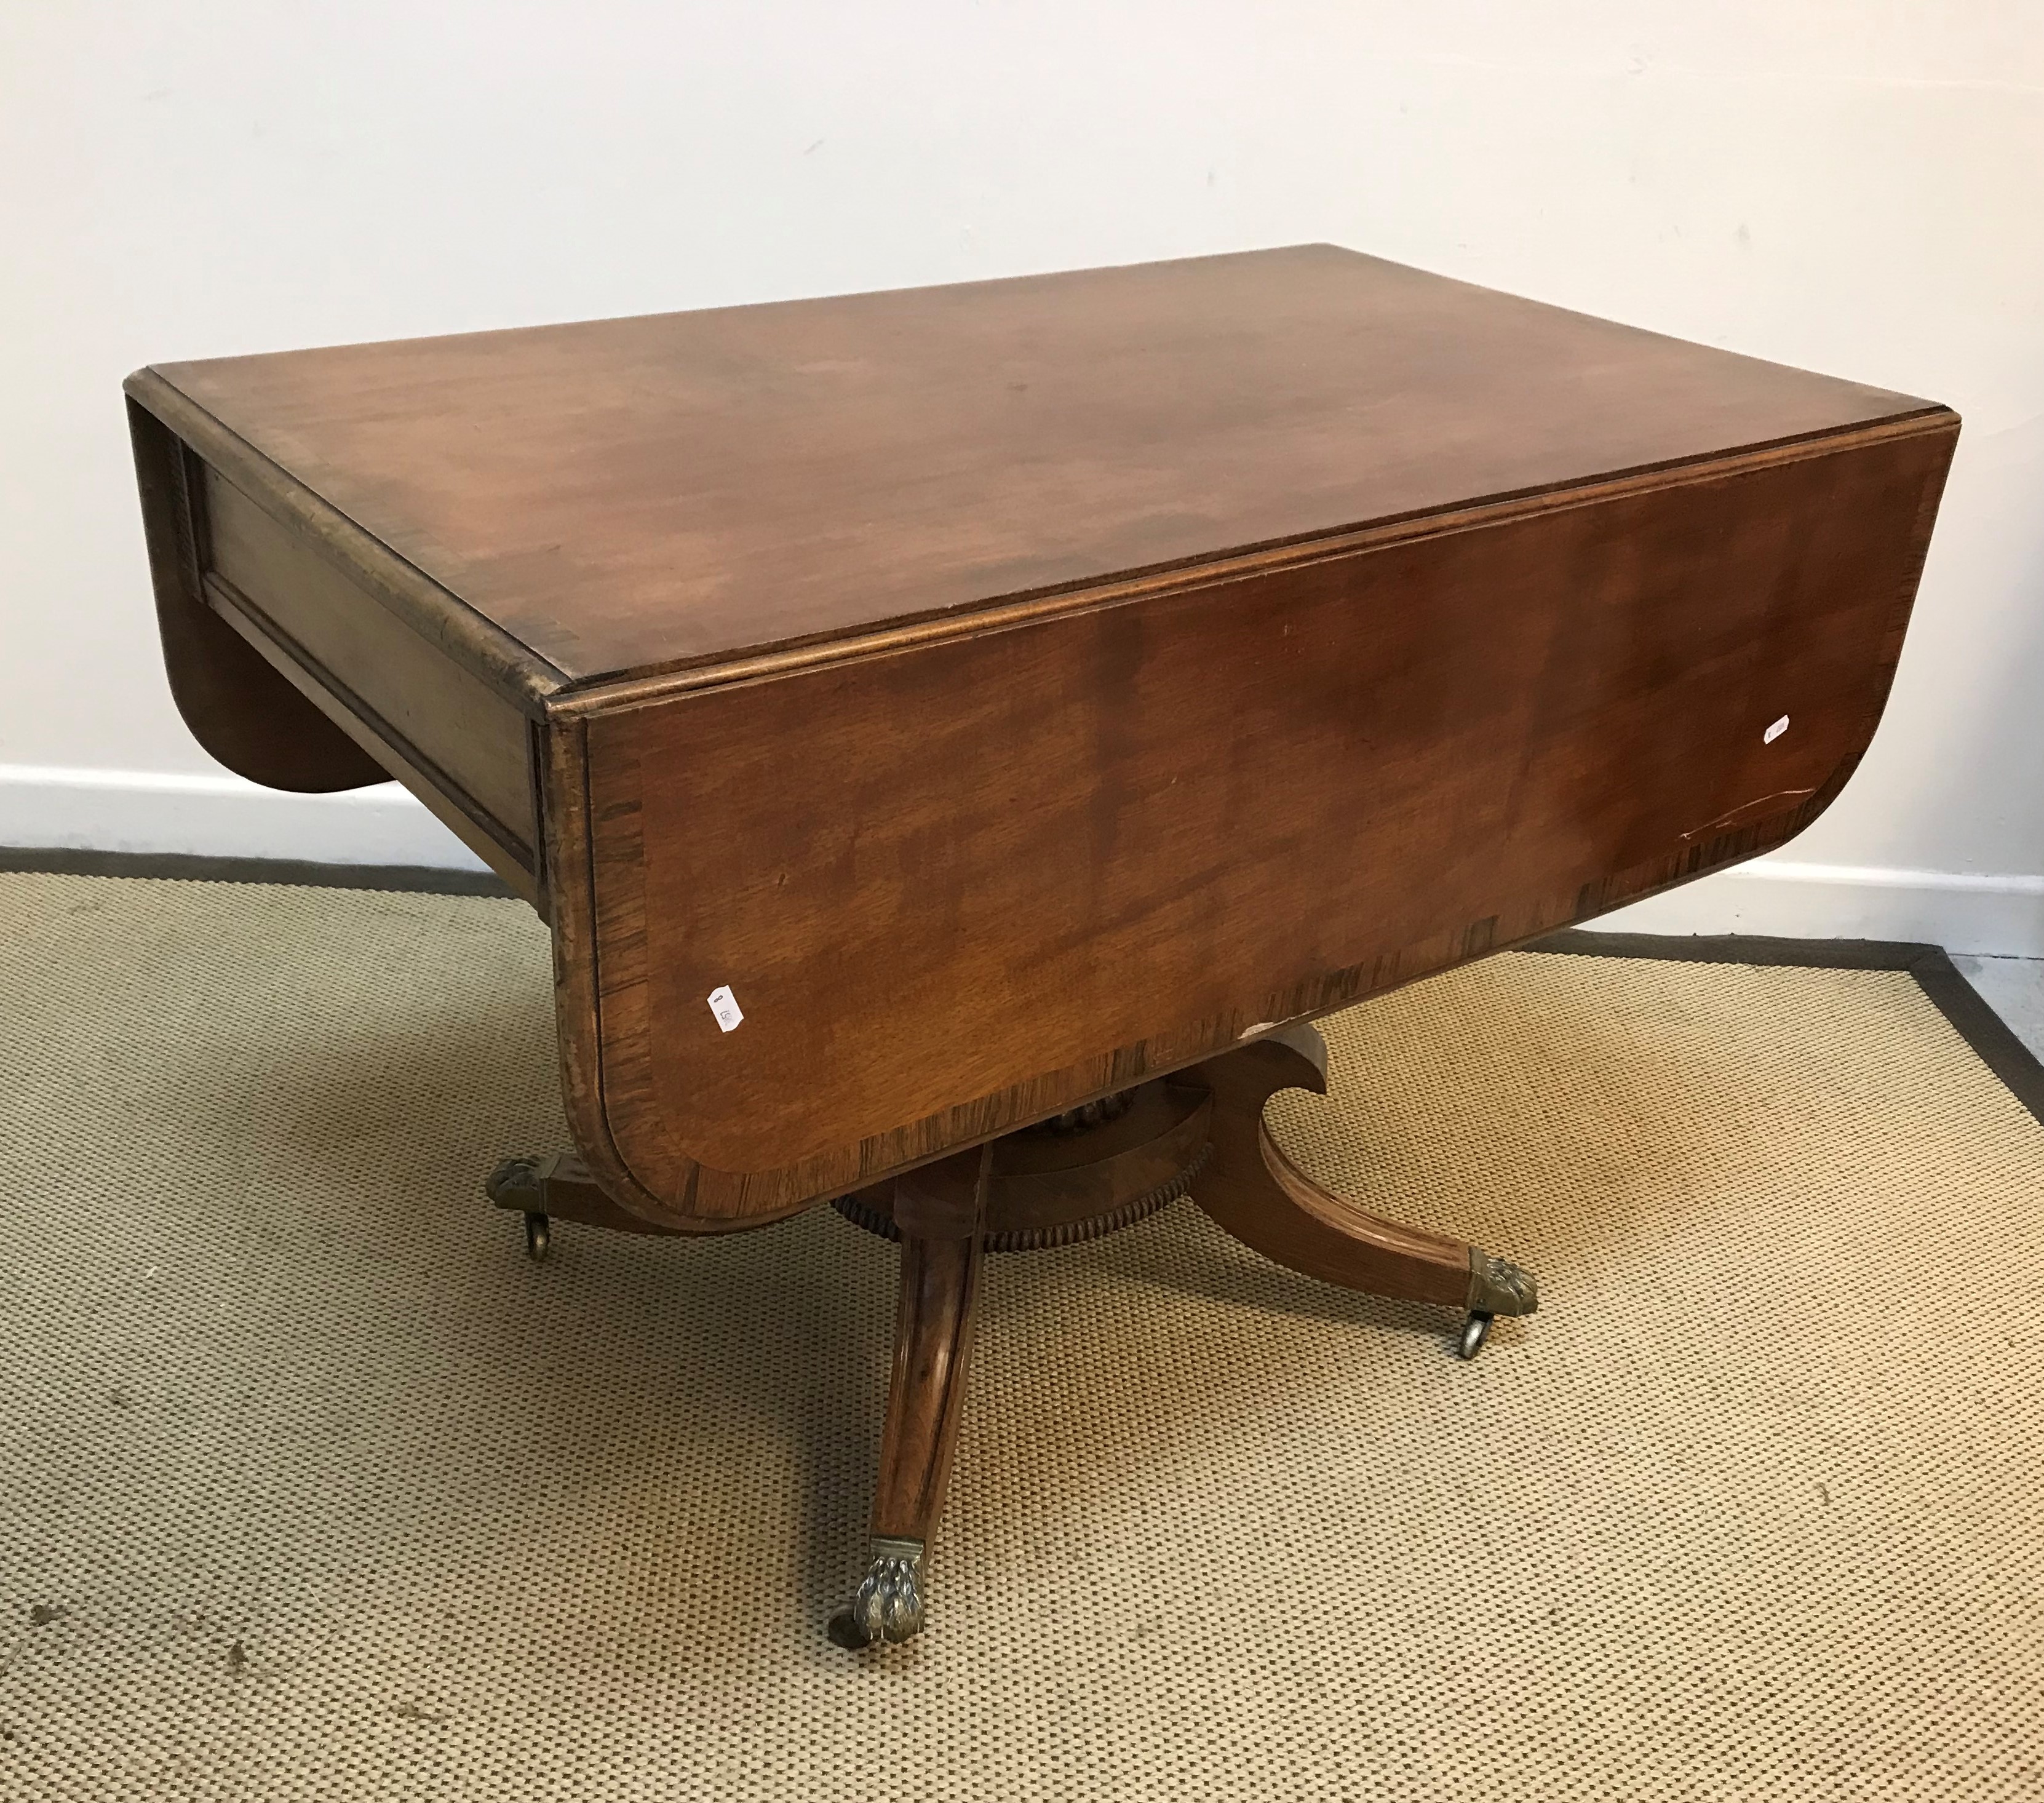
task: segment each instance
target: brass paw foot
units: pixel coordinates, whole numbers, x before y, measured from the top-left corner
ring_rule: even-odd
[[[485,1194],[495,1205],[518,1211],[523,1213],[525,1247],[528,1257],[536,1261],[545,1259],[551,1244],[551,1218],[545,1208],[550,1165],[560,1160],[544,1161],[532,1157],[517,1157],[502,1160],[485,1182]]]
[[[924,1621],[920,1582],[924,1544],[920,1540],[876,1537],[870,1542],[872,1557],[868,1570],[850,1606],[832,1618],[828,1632],[833,1643],[851,1648],[908,1640],[920,1631]]]
[[[1473,1247],[1470,1252],[1470,1285],[1467,1305],[1471,1312],[1493,1315],[1520,1316],[1536,1312],[1539,1301],[1537,1279],[1531,1272],[1504,1259],[1495,1257]]]
[[[543,1209],[546,1174],[542,1159],[528,1156],[507,1158],[500,1162],[484,1183],[486,1196],[497,1206],[524,1211]]]
[[[1472,1247],[1470,1251],[1469,1310],[1458,1336],[1457,1353],[1462,1360],[1473,1359],[1482,1350],[1496,1316],[1525,1316],[1538,1308],[1538,1284],[1534,1274],[1524,1268]]]

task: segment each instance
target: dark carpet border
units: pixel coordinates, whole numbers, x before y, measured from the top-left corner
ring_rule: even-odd
[[[1570,929],[1519,946],[1518,950],[1538,953],[1808,968],[1907,971],[1961,1036],[2034,1118],[2044,1125],[2044,1066],[1977,991],[1941,947],[1927,944],[1860,940],[1804,940],[1738,935],[1685,936],[1607,932]]]
[[[490,873],[425,867],[335,864],[308,861],[56,848],[0,848],[0,871],[133,878],[152,878],[327,887],[509,898],[513,893],[502,881]]]
[[[1804,940],[1742,936],[1678,936],[1567,929],[1516,948],[1537,953],[1812,968],[1906,971],[1968,1044],[2039,1124],[2044,1125],[2044,1067],[1965,979],[1942,948],[1931,944],[1859,940]],[[301,861],[81,850],[0,848],[0,871],[273,884],[509,898],[513,892],[494,875],[434,867],[345,865]]]

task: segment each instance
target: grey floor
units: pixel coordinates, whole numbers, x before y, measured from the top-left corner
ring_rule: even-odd
[[[2044,1060],[2044,959],[1954,955],[1953,962],[2034,1055]]]

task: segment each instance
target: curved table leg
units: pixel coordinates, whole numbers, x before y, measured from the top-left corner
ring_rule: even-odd
[[[912,1171],[897,1179],[893,1217],[902,1232],[894,1351],[877,1490],[870,1519],[870,1565],[851,1605],[830,1623],[830,1638],[838,1644],[854,1647],[911,1639],[924,1625],[924,1551],[942,1506],[958,1430],[982,1259],[992,1148],[983,1146]]]
[[[1193,1187],[1197,1205],[1233,1236],[1281,1265],[1338,1285],[1389,1297],[1439,1303],[1466,1311],[1459,1347],[1464,1358],[1475,1355],[1494,1316],[1530,1314],[1537,1306],[1537,1285],[1531,1273],[1460,1241],[1381,1219],[1331,1193],[1297,1170],[1274,1143],[1263,1122],[1264,1104],[1278,1090],[1295,1086],[1326,1094],[1326,1048],[1316,1029],[1302,1023],[1195,1067],[1180,1079],[1206,1087],[1212,1094],[1212,1160]]]

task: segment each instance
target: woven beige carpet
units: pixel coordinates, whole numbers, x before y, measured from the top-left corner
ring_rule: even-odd
[[[230,885],[3,876],[6,1247],[0,1253],[0,1793],[11,1798],[421,1799],[2018,1798],[2044,1792],[2044,1136],[1904,975],[1505,955],[1334,1020],[1335,1097],[1286,1101],[1279,1136],[1302,1164],[1397,1214],[1455,1228],[1539,1270],[1545,1308],[1467,1367],[1448,1355],[1447,1317],[1297,1279],[1232,1244],[1187,1204],[1092,1247],[995,1261],[927,1636],[897,1653],[845,1655],[822,1632],[856,1570],[884,1378],[893,1252],[825,1211],[751,1236],[666,1243],[563,1228],[541,1267],[478,1187],[500,1154],[558,1146],[543,933],[511,902]]]

